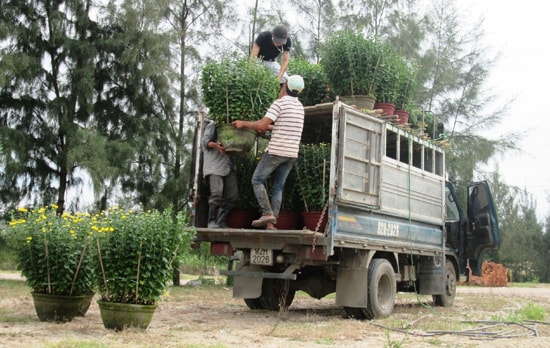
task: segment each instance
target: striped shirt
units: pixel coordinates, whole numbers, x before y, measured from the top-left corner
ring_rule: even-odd
[[[271,138],[266,151],[270,154],[285,157],[294,158],[298,158],[299,146],[303,129],[304,117],[304,107],[298,98],[286,95],[281,98],[276,100],[267,111],[265,115],[273,121],[273,129],[271,133]]]

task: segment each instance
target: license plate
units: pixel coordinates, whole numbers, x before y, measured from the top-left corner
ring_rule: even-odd
[[[270,249],[257,248],[253,248],[252,250],[251,248],[251,264],[262,265],[273,265],[273,251]]]

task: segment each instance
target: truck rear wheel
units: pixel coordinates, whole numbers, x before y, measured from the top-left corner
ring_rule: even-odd
[[[287,280],[278,279],[264,278],[262,286],[262,292],[261,296],[257,299],[259,303],[261,309],[271,310],[272,311],[279,311],[282,303],[284,303],[284,307],[288,307],[292,304],[295,294],[295,290],[289,289],[289,281]]]
[[[448,307],[453,305],[456,294],[456,272],[452,262],[447,260],[445,266],[445,278],[444,293],[441,295],[433,295],[433,301],[436,306]]]
[[[259,298],[255,298],[251,299],[249,298],[245,298],[244,301],[248,308],[252,310],[262,309],[262,307]]]
[[[396,285],[395,274],[392,265],[385,259],[374,259],[369,266],[368,277],[368,299],[367,308],[359,308],[345,307],[344,309],[348,316],[361,320],[368,319],[368,320],[385,318],[391,315],[395,303],[396,289]]]

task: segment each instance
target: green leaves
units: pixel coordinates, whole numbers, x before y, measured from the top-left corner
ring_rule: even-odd
[[[118,209],[111,209],[99,219],[95,236],[98,260],[96,271],[100,296],[103,301],[143,304],[151,304],[156,302],[165,291],[172,276],[172,262],[183,249],[184,245],[189,245],[192,236],[187,224],[187,218],[181,213],[174,216],[171,208],[163,212],[155,211],[141,212],[125,211]]]
[[[305,58],[298,58],[294,59],[291,59],[289,63],[288,70],[289,75],[297,74],[302,76],[304,80],[304,90],[299,95],[299,99],[304,106],[314,105],[332,101],[334,97],[331,92],[328,78],[322,65],[310,63]]]
[[[223,59],[218,62],[212,62],[203,66],[201,74],[201,86],[205,105],[209,108],[209,116],[217,123],[229,123],[235,120],[256,120],[262,118],[270,105],[276,99],[278,92],[278,81],[271,71],[257,61],[250,61],[247,57],[232,56]]]
[[[7,240],[17,253],[18,267],[29,285],[35,292],[62,295],[79,295],[92,292],[94,288],[94,255],[90,249],[90,221],[83,214],[64,214],[60,217],[56,213],[57,206],[52,205],[51,207],[28,211],[23,209],[13,213],[10,226],[6,231]]]
[[[328,200],[330,169],[330,161],[331,151],[330,144],[321,143],[319,144],[302,144],[300,147],[299,156],[296,163],[296,171],[299,193],[304,205],[305,211],[322,211]]]
[[[321,63],[332,86],[336,95],[346,96],[353,95],[369,95],[375,97],[377,102],[381,102],[399,104],[400,109],[408,103],[414,91],[416,76],[418,72],[418,66],[408,61],[403,57],[397,54],[391,46],[366,38],[362,34],[349,31],[341,31],[328,38],[321,50]]]

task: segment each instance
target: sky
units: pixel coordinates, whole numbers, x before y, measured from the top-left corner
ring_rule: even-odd
[[[492,69],[486,86],[491,94],[498,95],[500,103],[515,98],[499,126],[492,130],[488,137],[495,138],[503,137],[512,132],[519,132],[523,135],[520,141],[520,151],[507,153],[493,162],[492,167],[497,166],[505,184],[517,186],[528,191],[536,202],[538,219],[542,222],[545,217],[550,215],[550,180],[547,171],[550,154],[550,145],[543,140],[550,136],[550,114],[544,106],[550,101],[550,40],[548,36],[547,12],[542,7],[543,2],[536,0],[456,0],[459,13],[471,13],[471,19],[484,18],[485,40],[492,53],[499,56],[496,64]]]

